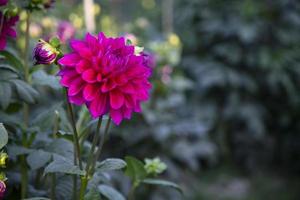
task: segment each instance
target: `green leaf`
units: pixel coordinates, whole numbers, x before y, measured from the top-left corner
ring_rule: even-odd
[[[130,177],[133,181],[140,181],[146,178],[147,174],[144,168],[144,163],[139,160],[138,160],[135,158],[130,156],[126,156],[125,158],[127,165],[125,172],[126,175]]]
[[[119,192],[113,188],[109,186],[105,185],[101,185],[97,188],[99,188],[100,193],[104,196],[109,200],[125,200],[124,196]]]
[[[37,98],[38,98],[38,92],[29,85],[23,81],[21,80],[15,80],[13,81],[16,87],[16,88],[19,98],[27,102],[28,103],[35,103]]]
[[[6,82],[0,84],[0,106],[4,109],[6,109],[8,106],[10,102],[12,94],[12,92],[10,84]]]
[[[57,172],[66,174],[70,174],[85,175],[85,171],[79,169],[79,167],[74,165],[71,161],[63,157],[58,155],[54,155],[54,161],[49,164],[45,169],[44,171],[46,174],[49,173],[57,173]]]
[[[32,198],[27,198],[23,200],[51,200],[49,198],[41,197],[34,197]]]
[[[37,71],[32,74],[33,82],[35,85],[39,85],[51,87],[53,89],[60,89],[61,87],[59,83],[59,78],[53,75],[48,75],[44,70],[40,70],[38,71]]]
[[[49,42],[50,43],[52,47],[57,48],[60,46],[60,41],[58,37],[52,37]]]
[[[5,57],[7,61],[17,69],[21,70],[23,69],[23,65],[21,61],[20,60],[19,58],[18,60],[18,56],[14,55],[14,53],[7,50],[3,50],[5,51],[0,51],[0,55]]]
[[[44,150],[35,150],[37,151],[32,151],[27,157],[27,162],[32,170],[35,170],[40,168],[44,166],[50,161],[51,157],[51,153],[43,151]]]
[[[18,146],[14,146],[8,145],[8,153],[10,157],[15,158],[20,155],[29,154],[31,151],[32,153],[32,150],[24,147]]]
[[[1,149],[7,144],[8,140],[8,134],[3,124],[1,122],[0,124],[0,149]]]
[[[84,200],[100,200],[102,199],[100,194],[98,190],[97,192],[97,189],[93,188],[91,189],[90,189],[86,195],[85,194]]]
[[[1,66],[0,71],[0,79],[1,83],[3,81],[7,81],[12,79],[16,79],[19,78],[18,74],[12,70],[7,68],[3,68],[3,66]]]
[[[105,160],[101,162],[100,162],[96,169],[98,171],[102,171],[119,170],[123,168],[126,167],[126,162],[121,159],[110,158]]]
[[[183,192],[179,185],[175,184],[175,183],[163,180],[158,179],[154,179],[146,178],[148,179],[144,179],[142,182],[142,183],[154,185],[169,187],[171,187],[175,189],[181,193],[183,194]]]

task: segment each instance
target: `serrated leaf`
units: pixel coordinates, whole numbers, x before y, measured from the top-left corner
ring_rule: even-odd
[[[100,193],[104,196],[109,200],[125,200],[124,196],[119,192],[113,188],[109,186],[105,185],[101,185],[97,188],[99,188]]]
[[[12,94],[11,85],[9,83],[5,82],[0,84],[0,106],[4,109],[6,109],[8,106],[10,102]]]
[[[85,171],[79,169],[79,167],[75,165],[69,160],[63,157],[58,155],[54,155],[54,160],[46,167],[44,171],[46,174],[49,173],[59,173],[70,174],[85,175]]]
[[[44,150],[35,150],[37,151],[32,151],[27,157],[27,162],[31,169],[34,170],[38,169],[44,166],[50,161],[51,157],[51,153],[43,151]]]
[[[144,179],[142,182],[142,183],[154,185],[169,187],[171,187],[175,189],[181,193],[183,193],[182,188],[181,190],[180,186],[175,183],[172,182],[159,179],[154,179],[146,178],[148,179]]]
[[[115,170],[119,170],[125,167],[126,167],[126,162],[121,159],[120,159],[111,158],[107,159],[103,161],[98,164],[96,170],[99,171],[103,172],[106,171]]]
[[[130,156],[126,156],[125,158],[127,166],[125,172],[126,175],[130,177],[133,181],[140,181],[146,178],[147,174],[144,168],[144,163],[139,160],[135,158]]]
[[[0,149],[1,149],[7,144],[8,140],[8,134],[3,124],[1,122],[0,124]]]

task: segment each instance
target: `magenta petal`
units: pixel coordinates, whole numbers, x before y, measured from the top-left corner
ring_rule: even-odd
[[[106,80],[108,81],[104,82],[101,88],[102,93],[103,92],[107,92],[113,89],[113,87],[114,89],[116,85],[114,84],[112,80]]]
[[[119,125],[121,123],[122,119],[122,115],[121,111],[112,109],[110,111],[110,115],[113,121],[116,125]]]
[[[95,98],[97,91],[98,89],[99,91],[99,89],[96,84],[88,84],[84,87],[83,92],[83,96],[86,101],[91,101]]]
[[[17,34],[16,32],[13,28],[9,28],[6,30],[6,34],[11,37],[16,38]]]
[[[82,94],[78,93],[80,94],[78,94],[74,96],[70,96],[68,97],[70,102],[76,105],[81,105],[85,102],[83,98],[82,99]]]
[[[74,66],[80,61],[80,56],[76,53],[71,53],[69,54],[65,54],[62,58],[58,60],[58,63],[63,66],[73,67]]]
[[[72,82],[68,90],[68,95],[70,96],[74,96],[76,95],[82,90],[85,85],[81,78],[78,78],[73,81]]]
[[[80,60],[76,66],[76,71],[81,74],[82,73],[89,68],[89,64],[90,65],[88,61],[85,60],[81,60],[81,62]]]
[[[129,83],[121,87],[120,88],[122,92],[131,94],[135,93],[135,90],[133,86],[131,86],[133,85]]]
[[[93,83],[97,81],[97,74],[93,69],[89,69],[85,71],[84,71],[82,75],[83,80],[84,80],[89,83]]]
[[[118,90],[114,90],[110,92],[110,104],[113,109],[119,109],[124,103],[124,95],[120,92]]]
[[[6,46],[6,41],[4,37],[0,37],[0,50],[4,50],[4,49]]]
[[[107,95],[105,94],[99,94],[91,103],[89,107],[89,109],[93,117],[94,118],[104,115],[107,109]]]

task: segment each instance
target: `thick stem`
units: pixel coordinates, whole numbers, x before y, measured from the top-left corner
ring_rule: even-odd
[[[93,138],[92,145],[91,149],[88,156],[88,159],[86,167],[86,174],[82,179],[82,181],[80,191],[80,200],[83,200],[85,191],[87,186],[90,174],[90,170],[93,163],[93,159],[94,153],[97,143],[99,139],[101,126],[102,122],[102,118],[101,116],[98,120],[96,131]]]
[[[26,82],[29,82],[29,69],[27,55],[28,57],[29,39],[30,17],[30,12],[27,12],[26,24],[25,41],[25,45],[23,54],[24,70],[24,78]],[[27,194],[28,180],[28,174],[27,170],[26,159],[24,155],[22,156],[21,157],[21,197],[22,199],[26,198]],[[28,127],[29,119],[29,107],[28,105],[24,103],[23,105],[24,123],[26,129]],[[22,140],[23,146],[26,146],[27,142],[27,139],[26,134],[22,134]]]

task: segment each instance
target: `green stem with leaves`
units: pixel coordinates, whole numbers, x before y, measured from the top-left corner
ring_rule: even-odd
[[[26,82],[29,82],[29,68],[28,61],[27,56],[28,58],[29,41],[30,37],[29,35],[30,21],[31,13],[27,10],[26,21],[25,41],[24,51],[23,54],[24,74],[24,78]],[[26,162],[26,158],[23,154],[21,157],[21,197],[22,199],[26,198],[27,194],[28,178],[27,166]],[[23,106],[24,117],[24,121],[25,129],[27,129],[29,121],[29,108],[28,104],[24,103]],[[22,134],[22,143],[24,147],[27,143],[27,139],[26,134]]]
[[[71,122],[71,124],[73,132],[74,153],[74,165],[77,165],[78,162],[79,167],[81,170],[83,169],[81,157],[81,153],[79,139],[78,131],[77,131],[75,119],[72,105],[71,104],[68,100],[68,98],[67,89],[64,90],[67,104],[67,109]],[[73,199],[76,200],[77,198],[77,175],[74,175],[73,178]]]
[[[101,116],[98,120],[98,121],[95,134],[94,135],[92,143],[92,146],[89,153],[88,158],[88,159],[85,171],[86,171],[86,174],[83,178],[82,176],[82,181],[80,191],[80,200],[83,200],[85,192],[88,182],[90,174],[90,170],[92,163],[95,149],[100,136],[100,131],[102,123],[102,118]]]

